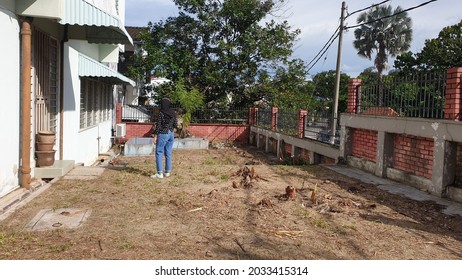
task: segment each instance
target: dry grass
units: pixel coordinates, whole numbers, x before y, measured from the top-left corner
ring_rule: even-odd
[[[0,259],[235,259],[462,259],[462,218],[443,215],[436,204],[414,201],[382,191],[371,185],[364,184],[321,167],[304,165],[292,166],[268,158],[263,152],[253,149],[225,148],[205,150],[174,150],[174,172],[171,177],[160,180],[149,179],[155,168],[153,157],[123,157],[119,160],[127,164],[124,169],[107,169],[97,180],[79,181],[62,179],[55,183],[44,193],[0,223]],[[73,229],[60,229],[37,232],[24,231],[24,227],[42,208],[92,208],[92,214],[81,227]]]

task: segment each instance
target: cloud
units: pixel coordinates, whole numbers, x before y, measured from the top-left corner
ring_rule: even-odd
[[[340,13],[342,0],[289,0],[285,6],[279,12],[276,19],[287,20],[292,29],[300,29],[301,33],[295,45],[294,56],[308,62],[318,53],[334,32],[339,24]],[[462,20],[462,0],[439,0],[408,12],[413,22],[413,42],[410,50],[415,53],[421,51],[426,39],[436,38],[443,27],[456,24]],[[177,9],[172,0],[126,0],[126,24],[133,26],[146,26],[148,21],[156,22],[177,14]],[[373,62],[357,55],[352,43],[354,39],[353,29],[344,34],[342,61],[342,72],[354,77],[366,68],[373,66]],[[311,74],[315,74],[319,71],[333,70],[336,66],[337,46],[339,41],[335,41],[330,48],[316,66],[311,69]],[[370,6],[374,3],[382,2],[382,0],[348,0],[347,5],[347,11],[351,13]],[[395,9],[398,5],[404,9],[411,8],[427,1],[421,0],[393,0],[388,3]],[[357,13],[346,19],[346,23],[351,26],[356,24]],[[389,64],[393,66],[393,59],[389,59]]]

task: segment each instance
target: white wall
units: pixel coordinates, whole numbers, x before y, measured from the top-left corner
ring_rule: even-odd
[[[78,55],[79,51],[73,48],[74,40],[65,44],[64,51],[64,113],[63,120],[64,124],[63,135],[63,159],[73,160],[77,163],[82,163],[85,165],[92,165],[98,158],[99,154],[107,152],[111,148],[112,123],[111,119],[95,126],[80,130],[80,78],[78,75]],[[93,52],[94,50],[82,48],[83,44],[77,44],[81,52],[85,54]],[[97,45],[87,45],[86,48],[97,48]]]
[[[3,60],[0,64],[0,95],[1,99],[0,106],[0,111],[3,117],[1,122],[0,137],[1,141],[0,148],[0,197],[10,192],[19,186],[18,178],[19,178],[18,172],[20,153],[20,95],[20,45],[19,41],[20,31],[20,27],[15,14],[7,10],[2,6],[0,6],[0,38],[2,38],[2,46]]]

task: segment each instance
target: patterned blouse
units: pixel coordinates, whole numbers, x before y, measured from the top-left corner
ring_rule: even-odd
[[[170,117],[162,112],[160,112],[159,115],[155,128],[153,132],[155,134],[166,134],[170,131],[173,131],[178,125],[176,116],[174,117]]]

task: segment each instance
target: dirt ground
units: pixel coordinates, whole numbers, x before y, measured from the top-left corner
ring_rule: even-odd
[[[224,147],[205,150],[174,150],[174,168],[172,176],[161,180],[149,178],[155,169],[153,156],[141,157],[120,157],[95,180],[67,180],[63,178],[52,184],[46,191],[0,222],[0,259],[12,260],[21,259],[111,259],[134,260],[144,259],[163,260],[285,259],[337,259],[367,260],[390,259],[398,260],[415,259],[462,259],[462,217],[442,214],[439,206],[431,202],[418,202],[392,194],[336,173],[322,166],[290,165],[273,158],[254,148]],[[41,209],[90,208],[93,212],[79,228],[29,231],[24,228]]]

